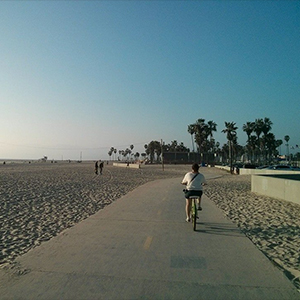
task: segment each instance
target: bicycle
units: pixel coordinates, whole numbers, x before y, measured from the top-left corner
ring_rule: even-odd
[[[199,196],[191,196],[190,199],[192,200],[191,215],[192,223],[194,232],[195,231],[196,231],[197,218],[198,219],[199,219],[198,214],[198,212],[196,200],[200,201],[199,200]]]

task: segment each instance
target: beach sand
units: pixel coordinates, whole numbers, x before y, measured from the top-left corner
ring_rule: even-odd
[[[175,166],[167,165],[163,172],[161,166],[144,166],[140,169],[117,168],[110,165],[104,165],[103,175],[94,175],[94,163],[62,163],[52,164],[48,163],[16,164],[0,165],[0,220],[1,224],[0,235],[0,267],[14,269],[14,259],[40,244],[98,211],[140,185],[153,180],[174,177],[183,178],[184,174],[190,170],[190,166],[179,165]],[[295,285],[300,289],[300,206],[290,202],[262,196],[251,193],[251,177],[231,175],[224,171],[212,168],[200,168],[201,172],[208,177],[220,177],[209,180],[204,192],[223,211],[225,215],[233,221],[271,261],[281,268]]]

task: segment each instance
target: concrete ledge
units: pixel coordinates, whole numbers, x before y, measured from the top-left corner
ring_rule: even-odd
[[[276,175],[251,175],[251,191],[259,194],[268,196],[296,203],[300,205],[300,175],[292,174],[289,173],[288,175],[284,174]]]
[[[249,169],[241,168],[239,169],[240,175],[268,175],[266,174],[275,175],[284,174],[289,175],[296,174],[300,175],[300,171],[279,170],[261,169]],[[228,166],[214,166],[217,168],[230,172],[230,167]]]
[[[300,175],[300,171],[279,170],[259,169],[245,169],[241,168],[240,170],[240,174],[243,175],[277,175],[282,174],[291,175],[296,174]]]
[[[140,169],[140,164],[135,164],[119,163],[113,163],[113,166],[120,167],[132,168],[136,169]]]
[[[229,166],[225,166],[215,165],[215,167],[222,170],[226,170],[226,171],[230,172],[230,167]]]

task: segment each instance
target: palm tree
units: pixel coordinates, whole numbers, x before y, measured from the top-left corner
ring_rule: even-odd
[[[236,130],[239,128],[237,127],[235,122],[225,122],[225,129],[222,130],[223,133],[225,133],[228,141],[229,147],[229,152],[230,166],[231,174],[233,171],[233,143],[237,141],[237,135]]]
[[[221,154],[220,144],[219,142],[215,142],[214,145],[213,153],[214,157],[214,165],[216,162],[220,162],[220,152]]]
[[[207,126],[208,124],[207,128],[208,126],[208,134],[210,137],[211,139],[213,136],[213,132],[216,132],[217,131],[216,126],[217,128],[217,124],[211,120],[212,121],[208,121]]]
[[[254,127],[253,130],[256,134],[258,139],[260,138],[261,132],[262,134],[264,124],[263,119],[256,119],[254,123]]]
[[[133,154],[133,151],[134,145],[130,145],[130,153],[129,153],[132,157]],[[131,161],[132,159],[132,158],[131,156]]]
[[[207,124],[207,128],[208,132],[207,133],[209,137],[210,135],[209,152],[211,153],[214,149],[215,143],[213,139],[213,132],[216,132],[217,130],[217,125],[214,121],[210,120]],[[212,154],[211,160],[213,161],[214,160],[213,157],[214,154],[213,153]]]
[[[224,162],[228,160],[229,147],[228,143],[225,143],[222,147],[220,153],[221,151],[221,161]]]
[[[248,146],[250,150],[251,156],[251,162],[254,161],[255,161],[255,154],[257,154],[257,146],[258,142],[257,141],[257,137],[253,135],[251,135],[248,142]]]
[[[262,129],[263,135],[264,133],[264,138],[262,140],[262,147],[264,154],[265,164],[266,162],[266,155],[267,157],[266,145],[267,135],[272,128],[273,123],[272,123],[270,119],[265,117],[263,121]]]
[[[254,130],[254,124],[256,123],[252,122],[248,122],[242,126],[244,127],[242,128],[244,132],[246,132],[248,139],[249,142],[250,138],[250,137],[252,133]]]
[[[125,156],[123,157],[128,157],[125,159],[129,160],[129,155],[133,152],[128,148],[126,148],[123,155]]]
[[[111,148],[108,152],[109,157],[110,155],[110,159],[111,161],[111,157],[113,153],[114,148],[112,146]]]
[[[145,145],[145,147],[147,155],[150,155],[150,162],[153,163],[154,157],[156,153],[157,159],[158,160],[161,153],[161,144],[157,141],[152,141],[147,145]]]
[[[268,157],[268,161],[271,162],[271,160],[272,156],[276,155],[276,148],[277,144],[276,142],[275,135],[272,133],[268,133],[263,137],[264,141],[264,144],[266,148],[266,155],[265,160],[266,158],[265,164],[267,161],[267,155]]]
[[[263,121],[262,129],[262,133],[263,131],[264,135],[267,135],[270,131],[272,128],[273,123],[272,123],[270,119],[265,117]]]
[[[177,150],[178,144],[177,140],[173,140],[175,141],[171,141],[170,150],[172,152],[176,152]]]
[[[286,152],[286,157],[288,161],[289,159],[289,146],[288,141],[289,143],[290,138],[287,134],[284,138],[284,139],[286,142],[287,151]]]
[[[263,119],[257,119],[255,120],[254,129],[255,134],[256,132],[257,138],[258,147],[259,151],[261,149],[260,145],[261,143],[260,136],[263,131],[263,128],[264,124]],[[261,150],[258,157],[259,163],[260,161]]]
[[[252,160],[252,154],[251,150],[250,141],[251,135],[254,130],[254,124],[256,123],[252,122],[248,122],[242,126],[244,127],[242,128],[244,132],[246,132],[248,138],[247,141],[247,147],[249,150],[249,155]],[[249,158],[248,159],[249,161]]]
[[[194,141],[193,136],[195,133],[195,124],[191,124],[189,125],[188,126],[188,133],[190,133],[192,142],[193,152],[193,154],[195,150],[194,147]]]
[[[281,155],[281,146],[283,143],[284,142],[280,139],[278,140],[276,140],[276,147],[278,148],[279,146],[279,155]]]
[[[139,151],[138,153],[137,151],[134,155],[135,159],[138,159],[140,155]]]
[[[194,125],[195,135],[195,141],[198,146],[200,156],[203,149],[203,147],[202,147],[204,143],[206,133],[205,132],[206,127],[205,120],[206,119],[198,119]]]
[[[177,151],[180,152],[190,152],[190,149],[186,147],[185,146],[183,142],[181,142],[177,147]]]
[[[212,141],[213,136],[213,132],[217,131],[216,129],[217,125],[216,123],[212,121],[208,121],[207,125],[205,122],[205,119],[198,119],[195,124],[190,124],[188,127],[188,131],[191,135],[192,140],[193,152],[195,152],[194,146],[194,142],[195,141],[198,147],[198,151],[201,157],[201,159],[208,160],[209,157],[208,157],[213,148],[214,143]],[[193,139],[193,134],[194,136],[194,140]],[[210,137],[210,140],[207,139]]]
[[[162,152],[162,146],[160,142],[156,141],[154,141],[154,149],[157,159],[157,163],[160,159],[160,156]]]
[[[108,153],[110,157],[110,160],[112,155],[114,152],[115,154],[117,150],[113,147],[111,147]]]
[[[116,161],[116,156],[117,150],[115,147],[114,151],[114,155],[115,153],[114,158]]]

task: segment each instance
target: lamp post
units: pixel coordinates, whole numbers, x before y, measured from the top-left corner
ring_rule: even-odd
[[[162,169],[164,172],[164,161],[163,146],[163,141],[161,138],[161,149],[162,163]]]

